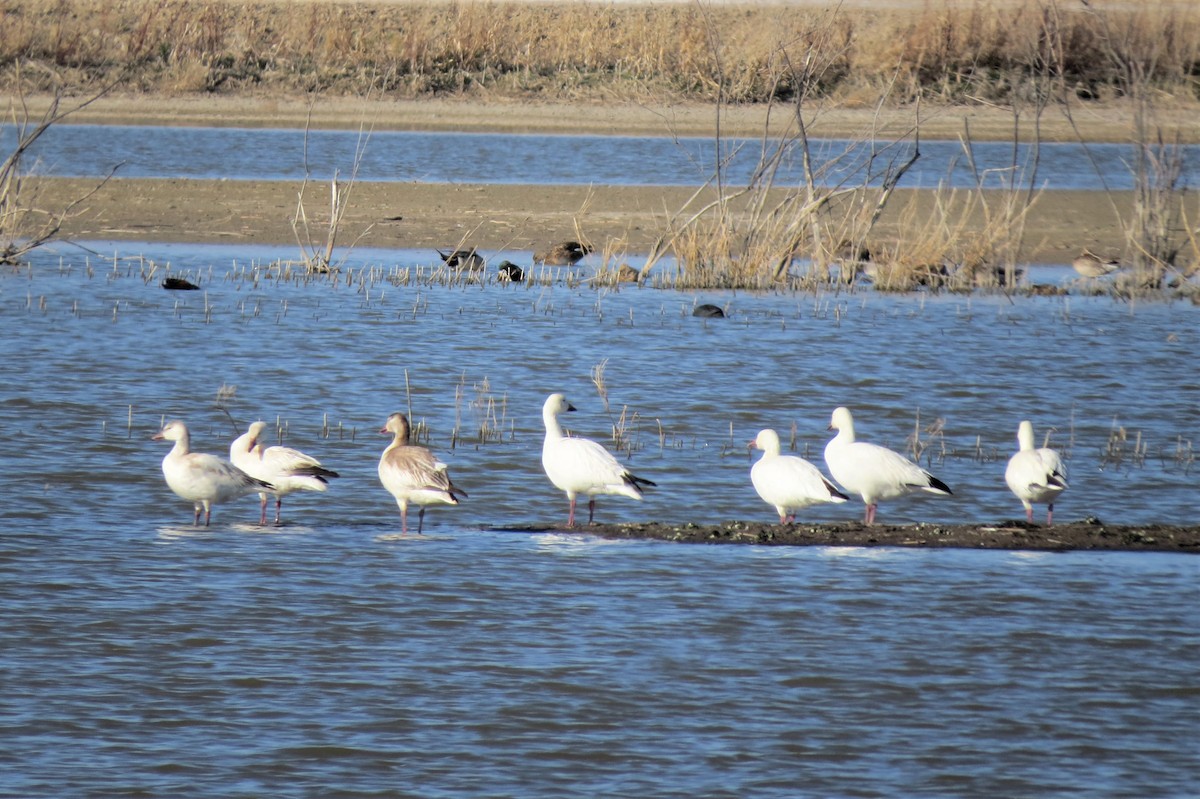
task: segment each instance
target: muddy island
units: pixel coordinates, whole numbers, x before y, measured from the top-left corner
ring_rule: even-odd
[[[674,524],[660,522],[582,525],[572,530],[556,525],[504,526],[490,529],[506,532],[569,533],[619,540],[651,540],[701,544],[743,544],[773,546],[822,546],[989,549],[1033,551],[1055,551],[1092,550],[1200,553],[1200,528],[1152,524],[1146,525],[1109,525],[1094,517],[1047,527],[1014,520],[985,524],[967,524],[865,525],[859,522],[782,525],[740,521],[711,524],[684,523]]]

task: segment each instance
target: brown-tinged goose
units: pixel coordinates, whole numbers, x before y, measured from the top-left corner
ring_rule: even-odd
[[[458,504],[459,497],[466,498],[467,493],[452,483],[446,464],[438,460],[428,448],[409,443],[410,425],[406,415],[398,412],[390,415],[380,432],[393,435],[393,441],[384,451],[378,464],[378,472],[381,483],[395,498],[402,514],[402,535],[407,535],[407,509],[410,502],[420,507],[417,534],[421,534],[426,504]]]

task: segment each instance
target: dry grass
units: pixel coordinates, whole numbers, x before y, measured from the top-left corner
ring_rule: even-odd
[[[800,93],[870,106],[887,85],[901,103],[921,97],[961,102],[1008,103],[1029,93],[1050,24],[1062,49],[1055,68],[1078,99],[1106,98],[1122,91],[1121,70],[1131,63],[1156,91],[1195,99],[1200,61],[1200,8],[1173,3],[1029,2],[931,3],[889,8],[750,5],[460,2],[350,3],[317,1],[295,5],[209,0],[3,0],[0,64],[43,64],[75,86],[122,75],[123,89],[193,93],[259,90],[361,96],[377,89],[397,98],[453,94],[586,100],[654,98],[756,102],[791,99]],[[828,66],[811,86],[775,81],[780,61],[796,63],[813,54]]]
[[[6,36],[0,39],[0,83],[21,92],[104,86],[172,93],[256,92],[395,97],[446,95],[570,100],[712,101],[718,118],[736,103],[766,103],[790,121],[781,137],[775,124],[764,129],[759,167],[751,181],[736,186],[717,163],[710,178],[681,208],[665,211],[641,278],[667,257],[675,273],[655,275],[677,287],[747,287],[828,284],[836,276],[851,282],[866,262],[876,286],[883,289],[1013,287],[1027,216],[1037,199],[1033,182],[1001,191],[973,191],[936,191],[933,214],[905,221],[903,238],[867,249],[895,183],[910,163],[890,146],[912,142],[919,150],[922,98],[955,103],[983,103],[1012,109],[1015,136],[1023,113],[1039,116],[1055,102],[1071,113],[1080,102],[1122,95],[1138,102],[1138,206],[1125,218],[1128,257],[1140,268],[1136,288],[1158,289],[1190,268],[1181,256],[1196,250],[1196,233],[1183,213],[1180,150],[1153,124],[1153,103],[1196,99],[1200,66],[1200,9],[1174,3],[1106,4],[1046,0],[938,3],[887,9],[761,5],[421,2],[396,4],[321,2],[287,7],[222,0],[125,0],[0,0]],[[912,128],[878,142],[868,133],[872,160],[851,170],[856,178],[834,178],[809,162],[807,124],[837,104],[912,107]],[[327,211],[310,211],[302,189],[292,223],[309,271],[337,270],[336,250],[347,251],[342,224],[358,161],[345,182],[331,184]],[[774,170],[798,147],[807,169],[799,185],[779,185]],[[618,281],[622,242],[604,242],[600,283]],[[419,272],[394,276],[393,282],[476,279]],[[576,237],[583,241],[590,197],[573,217]],[[0,192],[18,212],[16,184]],[[527,286],[549,279],[533,273]],[[0,205],[0,219],[15,218]]]

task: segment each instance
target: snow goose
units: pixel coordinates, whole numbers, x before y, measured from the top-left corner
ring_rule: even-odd
[[[558,414],[576,410],[560,392],[549,396],[543,405],[543,418],[546,430],[542,455],[543,468],[553,485],[565,492],[569,501],[568,527],[573,527],[577,496],[581,494],[589,497],[589,525],[594,521],[595,495],[620,495],[639,500],[643,497],[643,486],[656,486],[654,482],[633,475],[602,446],[591,439],[565,436],[558,420]]]
[[[762,456],[751,468],[751,481],[759,496],[778,511],[781,525],[794,522],[794,512],[814,504],[826,502],[842,503],[848,499],[810,462],[797,456],[782,455],[779,436],[774,429],[764,429],[746,446],[764,451]]]
[[[1005,471],[1005,480],[1011,491],[1023,504],[1028,522],[1033,523],[1033,503],[1047,503],[1047,526],[1052,525],[1053,505],[1059,495],[1067,489],[1064,466],[1059,455],[1055,450],[1047,448],[1036,448],[1032,423],[1026,419],[1019,424],[1017,437],[1020,449],[1010,458]]]
[[[393,442],[384,450],[378,465],[378,472],[381,483],[395,498],[402,514],[402,535],[407,535],[407,508],[410,503],[419,506],[418,535],[422,533],[425,505],[444,504],[457,505],[459,497],[466,498],[467,493],[452,483],[445,463],[438,460],[428,448],[409,443],[410,425],[406,416],[398,412],[390,415],[380,433],[394,435]]]
[[[833,412],[829,429],[838,431],[837,435],[826,444],[824,459],[834,480],[849,492],[859,494],[866,506],[865,524],[874,524],[878,501],[899,497],[918,489],[948,496],[952,493],[947,485],[898,453],[878,445],[856,441],[852,415],[848,408],[840,407]]]
[[[250,425],[246,433],[235,439],[230,445],[230,459],[233,464],[251,476],[270,483],[275,486],[274,495],[276,499],[275,525],[281,525],[282,497],[298,490],[325,492],[328,486],[328,478],[338,478],[338,473],[323,467],[317,459],[291,448],[280,446],[264,447],[263,434],[267,426],[265,422],[257,421]],[[261,508],[260,524],[265,526],[267,517],[268,492],[260,492]]]
[[[237,499],[250,493],[276,490],[271,483],[251,476],[228,461],[211,454],[194,453],[190,451],[190,434],[183,421],[175,420],[168,423],[152,439],[174,441],[174,446],[161,463],[168,487],[181,498],[193,502],[195,510],[194,525],[198,526],[201,512],[205,513],[205,527],[210,524],[212,505]]]

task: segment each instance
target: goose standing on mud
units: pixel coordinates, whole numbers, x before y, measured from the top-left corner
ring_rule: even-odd
[[[1019,450],[1010,459],[1005,470],[1005,480],[1011,491],[1023,503],[1028,523],[1033,524],[1033,503],[1047,503],[1047,526],[1051,526],[1054,503],[1060,494],[1067,489],[1064,466],[1058,453],[1054,449],[1036,447],[1032,423],[1026,420],[1019,423],[1018,436]]]
[[[751,468],[751,481],[758,495],[768,504],[774,507],[779,515],[781,524],[793,523],[795,511],[820,503],[843,503],[849,498],[837,490],[815,465],[800,457],[782,454],[779,436],[774,429],[764,429],[746,446],[764,451],[762,456]]]
[[[267,426],[265,422],[257,421],[250,425],[246,433],[235,439],[230,445],[230,458],[233,464],[251,476],[272,484],[276,501],[274,525],[281,525],[281,509],[283,496],[301,490],[324,492],[328,486],[328,478],[338,478],[338,473],[323,467],[315,458],[291,448],[280,446],[263,447],[263,434]],[[265,526],[267,517],[268,492],[260,492],[261,508],[260,524]]]
[[[543,419],[546,430],[542,455],[543,468],[552,484],[566,493],[569,503],[568,527],[574,527],[577,495],[586,495],[589,499],[589,525],[594,521],[595,495],[620,495],[639,500],[643,497],[643,487],[657,485],[652,481],[633,475],[600,444],[590,439],[565,436],[558,420],[559,413],[576,411],[561,392],[549,395],[543,406]]]
[[[183,421],[175,420],[166,424],[162,430],[153,436],[153,440],[166,440],[174,442],[174,446],[162,461],[162,468],[168,487],[181,498],[194,503],[195,514],[193,525],[198,526],[202,510],[205,516],[205,527],[210,525],[212,505],[231,501],[255,492],[274,491],[275,487],[270,483],[251,476],[230,462],[211,454],[190,452],[190,434]]]
[[[865,524],[874,525],[877,505],[880,500],[896,498],[917,490],[946,495],[953,494],[947,485],[903,456],[882,446],[856,441],[852,415],[848,408],[839,407],[833,412],[829,429],[838,431],[825,447],[824,460],[835,481],[849,492],[860,495],[866,507]]]
[[[428,448],[409,443],[410,425],[406,415],[398,412],[390,415],[380,433],[394,435],[393,441],[383,452],[378,465],[378,473],[381,483],[395,498],[402,515],[402,535],[407,535],[407,508],[409,503],[419,506],[417,535],[421,535],[426,504],[458,505],[458,498],[467,498],[467,493],[452,483],[446,464],[438,460]]]

